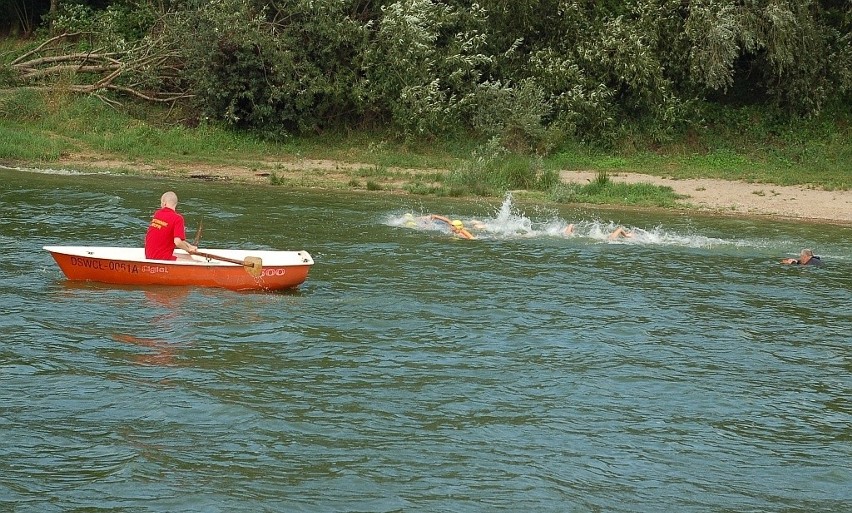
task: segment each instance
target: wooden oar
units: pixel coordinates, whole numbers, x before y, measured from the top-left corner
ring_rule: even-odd
[[[226,257],[198,251],[191,252],[191,254],[207,258],[243,265],[249,274],[255,277],[261,276],[262,272],[262,259],[259,257],[248,256],[243,260],[234,259]]]
[[[201,218],[199,222],[199,224],[197,228],[195,237],[193,241],[192,245],[197,247],[199,243],[202,234],[203,224],[203,218]]]

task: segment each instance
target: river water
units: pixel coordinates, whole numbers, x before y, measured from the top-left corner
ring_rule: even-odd
[[[836,512],[852,510],[852,228],[811,224],[519,204],[509,196],[495,202],[343,192],[295,191],[280,187],[0,169],[0,312],[0,510],[16,512],[493,512]],[[140,245],[149,218],[166,188],[178,191],[191,237],[202,220],[201,248],[308,250],[317,263],[300,289],[278,294],[183,288],[133,288],[66,281],[42,245]],[[483,221],[478,240],[458,240],[437,225],[405,227],[405,212]],[[827,262],[820,268],[781,266],[778,259],[795,254],[809,246]],[[618,223],[637,229],[634,239],[608,242],[605,234]],[[573,237],[560,234],[569,221],[577,226]]]

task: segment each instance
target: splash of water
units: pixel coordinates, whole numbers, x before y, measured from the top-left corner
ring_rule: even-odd
[[[512,193],[507,193],[499,208],[495,210],[493,216],[485,218],[457,216],[448,216],[449,219],[461,219],[465,226],[479,239],[502,239],[556,238],[582,240],[593,243],[678,246],[697,248],[709,248],[717,246],[740,246],[743,240],[728,240],[691,233],[680,233],[657,226],[648,229],[634,226],[622,227],[632,236],[610,239],[611,234],[621,226],[614,222],[594,219],[565,220],[554,214],[541,220],[535,220],[519,210],[513,202]],[[438,231],[450,234],[449,228],[446,223],[432,220],[426,215],[407,212],[388,215],[385,221],[386,225],[424,231]]]
[[[533,221],[517,210],[513,204],[513,198],[511,193],[508,192],[494,218],[482,220],[477,220],[482,226],[482,230],[493,237],[512,238],[537,236],[537,231],[533,225]]]
[[[57,175],[81,175],[108,174],[108,173],[85,172],[67,169],[38,168],[20,167],[12,167],[0,165],[0,169],[11,170],[23,172],[27,172],[40,174]]]

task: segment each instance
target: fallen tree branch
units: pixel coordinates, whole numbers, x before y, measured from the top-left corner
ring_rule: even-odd
[[[21,78],[27,80],[33,80],[53,75],[59,75],[70,71],[86,73],[102,73],[115,70],[120,70],[121,66],[117,64],[112,65],[100,65],[96,66],[76,65],[61,65],[29,72],[21,75]]]
[[[116,63],[121,62],[114,57],[121,56],[117,53],[98,54],[100,53],[74,53],[62,55],[42,57],[11,65],[12,69],[25,70],[38,67],[42,65],[73,61],[87,62],[92,61],[106,61]]]
[[[106,85],[99,87],[92,85],[66,85],[62,86],[56,85],[30,85],[11,88],[0,89],[0,93],[7,93],[20,90],[43,91],[62,89],[76,93],[91,94],[100,98],[98,91],[107,90],[111,90],[120,92],[148,101],[163,103],[174,102],[178,100],[194,98],[194,95],[186,93],[158,93],[154,94],[144,93],[133,88],[114,85]],[[111,99],[105,103],[118,103]]]
[[[159,94],[155,96],[149,95],[128,87],[113,85],[107,87],[112,90],[123,92],[130,95],[147,101],[164,103],[176,101],[180,99],[188,99],[194,97],[193,95],[182,93],[170,93],[166,95]]]
[[[113,106],[121,104],[115,99],[102,94],[109,91],[151,102],[170,103],[174,106],[175,102],[193,97],[180,87],[179,74],[183,66],[178,53],[161,45],[156,41],[147,40],[126,51],[118,52],[105,51],[101,48],[80,52],[73,39],[86,32],[60,34],[51,38],[13,60],[6,68],[16,75],[21,89],[45,91],[55,89],[76,93],[93,95]]]
[[[75,33],[65,33],[61,34],[49,39],[34,49],[30,51],[25,53],[12,61],[11,65],[14,66],[22,60],[41,51],[44,48],[50,44],[56,41],[68,38],[75,37],[82,34],[82,32],[77,32]]]

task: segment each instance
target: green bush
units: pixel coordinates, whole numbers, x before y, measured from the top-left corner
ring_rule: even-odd
[[[125,51],[147,36],[157,20],[157,16],[149,2],[115,2],[102,9],[97,9],[77,2],[59,2],[57,12],[51,17],[45,18],[51,22],[51,30],[52,34],[69,33],[80,33],[84,36],[79,39],[80,47],[85,48],[113,51]]]
[[[511,152],[501,145],[498,137],[493,137],[489,142],[476,149],[470,158],[460,166],[452,170],[445,179],[445,184],[450,188],[455,187],[475,195],[488,196],[501,195],[507,191],[520,189],[529,190],[547,190],[554,186],[559,180],[558,172],[554,170],[544,170],[542,159]]]
[[[199,9],[180,12],[170,25],[163,27],[170,48],[179,49],[184,65],[181,77],[195,94],[194,100],[202,116],[224,121],[237,127],[257,131],[269,138],[279,140],[294,132],[308,132],[333,124],[351,121],[350,115],[362,112],[361,98],[365,96],[356,68],[363,45],[365,27],[347,16],[344,4],[331,0],[289,2],[285,11],[273,5],[256,6],[241,0],[223,0],[204,4]],[[285,17],[289,23],[276,22]]]
[[[776,112],[798,120],[818,117],[823,110],[852,103],[852,19],[844,2],[639,0],[590,2],[583,0],[437,2],[430,0],[355,2],[336,0],[292,0],[285,2],[238,0],[148,2],[125,0],[104,2],[65,1],[39,33],[42,40],[25,46],[32,50],[61,30],[82,34],[44,47],[68,54],[96,51],[124,63],[113,89],[94,92],[107,101],[126,100],[131,85],[136,94],[174,98],[174,112],[188,113],[187,124],[221,123],[283,143],[292,135],[366,129],[386,130],[410,145],[453,137],[498,138],[502,146],[516,153],[546,155],[572,144],[623,150],[670,143],[731,115],[735,126],[750,133],[779,123],[747,123],[750,112]],[[48,86],[70,82],[107,85],[103,74],[57,69],[31,75],[11,66],[12,58],[2,57],[0,84]],[[719,107],[706,120],[704,104]],[[507,170],[509,182],[527,179]],[[769,132],[768,137],[783,140],[783,133]],[[782,156],[794,163],[797,155]]]
[[[618,204],[623,205],[669,207],[674,206],[681,197],[674,193],[673,188],[645,183],[633,184],[609,182],[600,180],[581,185],[575,183],[559,184],[551,190],[549,195],[551,200],[562,203]]]
[[[483,30],[486,12],[476,4],[466,8],[459,8],[443,3],[426,0],[403,1],[382,5],[380,21],[371,27],[371,38],[363,56],[363,69],[368,86],[366,90],[369,111],[386,118],[402,129],[405,137],[424,138],[455,131],[465,124],[464,118],[483,78],[483,72],[493,63],[493,57],[484,52],[487,36]]]

